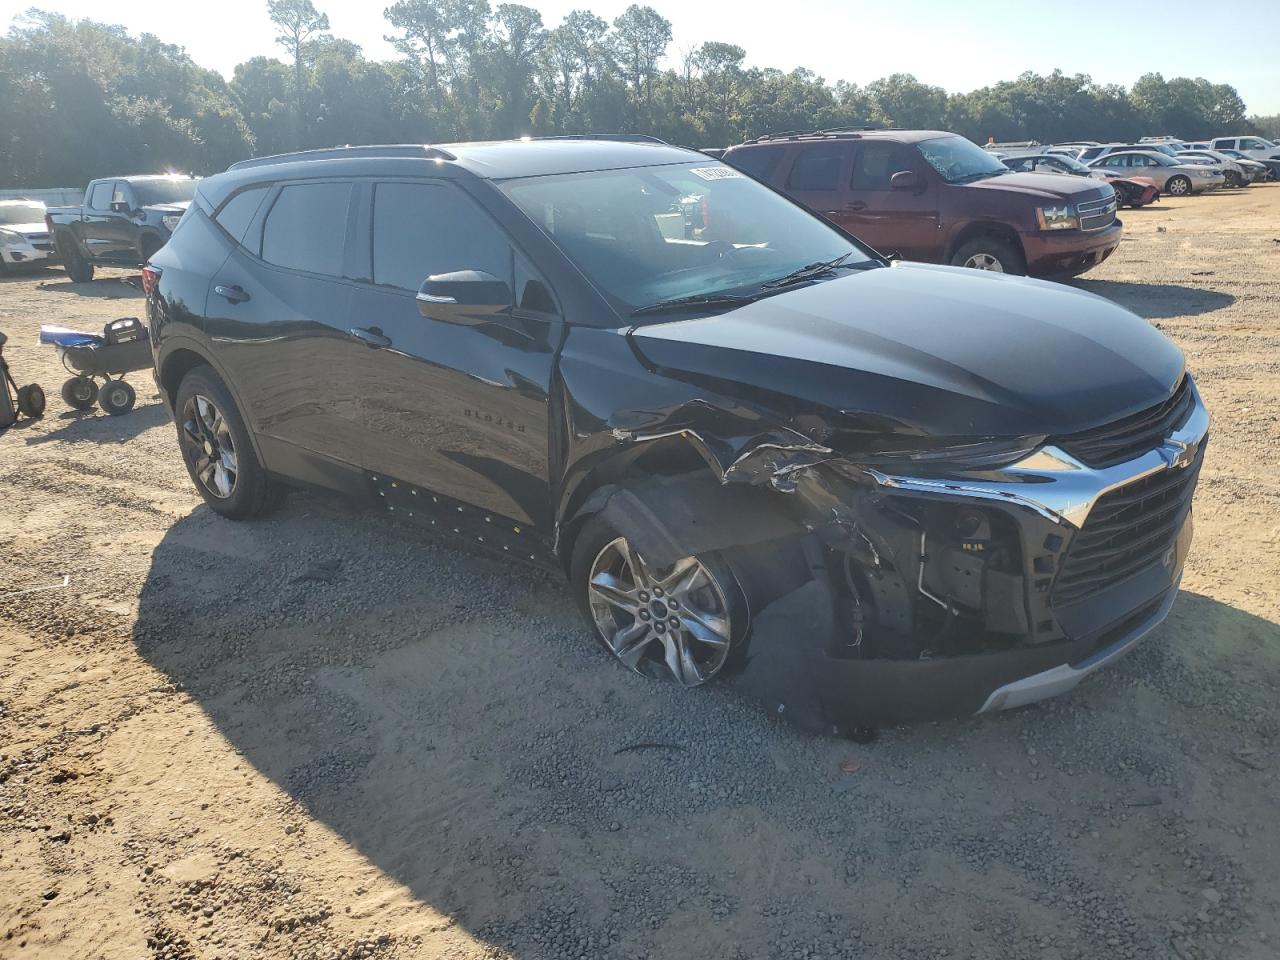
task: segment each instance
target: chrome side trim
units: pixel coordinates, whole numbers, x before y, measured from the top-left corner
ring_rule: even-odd
[[[1090,656],[1076,665],[1064,664],[1006,684],[991,693],[977,714],[1014,708],[1062,694],[1072,689],[1088,676],[1127,653],[1166,619],[1177,597],[1180,585],[1180,579],[1172,585],[1160,606],[1152,615],[1115,642]]]
[[[1208,432],[1209,414],[1193,384],[1194,405],[1186,420],[1160,446],[1124,463],[1104,468],[1090,468],[1055,446],[1046,446],[1018,462],[991,474],[969,479],[940,479],[889,475],[873,469],[866,471],[876,483],[890,489],[938,495],[950,495],[1000,501],[1026,507],[1055,522],[1081,529],[1099,499],[1107,493],[1153,474],[1190,465]]]

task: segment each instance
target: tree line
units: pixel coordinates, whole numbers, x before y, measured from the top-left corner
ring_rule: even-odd
[[[358,45],[332,35],[326,15],[309,0],[267,0],[284,58],[257,56],[237,65],[230,80],[193,62],[183,49],[147,33],[134,38],[124,28],[31,9],[0,43],[0,187],[75,185],[96,176],[170,169],[210,173],[248,156],[345,143],[428,142],[596,132],[642,133],[697,147],[725,145],[768,132],[868,125],[948,129],[976,140],[1125,140],[1149,133],[1201,138],[1227,132],[1255,131],[1233,86],[1185,77],[1142,76],[1130,87],[1096,84],[1086,74],[1031,74],[956,95],[902,72],[870,83],[829,82],[809,70],[748,67],[743,47],[710,39],[669,59],[672,24],[651,7],[633,4],[612,22],[578,9],[551,27],[532,6],[483,0],[398,0],[384,11],[397,58],[386,62],[366,58]]]

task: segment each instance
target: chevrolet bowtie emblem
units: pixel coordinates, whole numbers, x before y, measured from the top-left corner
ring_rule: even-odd
[[[1160,449],[1160,454],[1165,461],[1169,469],[1181,469],[1187,467],[1194,461],[1196,453],[1196,447],[1170,438]]]

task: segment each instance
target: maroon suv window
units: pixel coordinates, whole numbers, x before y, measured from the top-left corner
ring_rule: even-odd
[[[839,189],[839,178],[846,147],[844,143],[827,143],[804,147],[792,167],[787,183],[789,189],[801,191],[833,191]]]

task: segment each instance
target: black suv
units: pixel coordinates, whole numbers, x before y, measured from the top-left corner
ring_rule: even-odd
[[[714,158],[661,144],[579,139],[474,144],[345,148],[248,161],[201,183],[187,217],[144,272],[157,372],[192,479],[211,508],[233,519],[263,514],[293,485],[327,488],[380,503],[390,517],[564,571],[593,632],[632,671],[693,687],[719,675],[814,728],[1002,709],[1060,692],[1126,650],[1164,618],[1173,601],[1190,538],[1189,512],[1208,420],[1179,350],[1145,322],[1106,300],[1068,287],[963,269],[884,261],[845,233]]]

